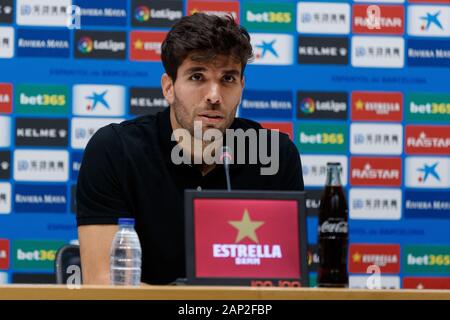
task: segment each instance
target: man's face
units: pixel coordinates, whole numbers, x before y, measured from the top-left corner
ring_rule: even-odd
[[[233,122],[241,97],[244,84],[244,80],[241,76],[241,63],[237,62],[230,57],[218,56],[212,61],[199,62],[191,60],[189,55],[179,67],[177,71],[177,78],[174,83],[167,74],[163,75],[162,82],[163,92],[171,107],[171,121],[173,129],[182,128],[187,129],[194,137],[194,121],[201,121],[203,132],[207,129],[214,128],[224,132]]]

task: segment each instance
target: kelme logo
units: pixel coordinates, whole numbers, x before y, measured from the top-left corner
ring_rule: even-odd
[[[413,273],[428,274],[450,274],[450,246],[405,246],[403,249],[403,258],[402,260],[403,272],[413,274]]]
[[[301,152],[338,153],[346,153],[348,146],[348,139],[347,126],[344,124],[329,124],[325,125],[321,124],[306,124],[303,122],[298,122],[296,125],[296,133],[297,135],[295,141],[297,146]]]
[[[33,241],[19,240],[13,242],[13,251],[14,256],[13,261],[15,270],[31,269],[48,270],[54,270],[54,263],[57,250],[66,243],[62,241]]]
[[[295,5],[292,3],[245,3],[243,6],[243,23],[246,28],[253,31],[294,31],[295,27],[294,15]]]
[[[67,115],[68,111],[68,89],[66,86],[56,85],[17,85],[15,92],[15,112],[18,114],[48,114]]]
[[[410,93],[407,97],[406,119],[413,122],[427,121],[432,122],[441,122],[450,123],[450,94],[432,94],[414,93]]]

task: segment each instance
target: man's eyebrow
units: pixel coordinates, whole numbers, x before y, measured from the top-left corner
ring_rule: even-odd
[[[228,69],[230,70],[226,70],[222,73],[228,75],[233,75],[238,76],[242,73],[239,70],[235,69]]]
[[[206,71],[206,68],[204,67],[199,66],[195,67],[192,67],[188,69],[183,73],[185,74],[193,74],[191,73]]]

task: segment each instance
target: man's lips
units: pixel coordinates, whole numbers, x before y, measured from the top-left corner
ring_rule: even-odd
[[[197,116],[201,119],[199,120],[209,123],[215,123],[219,122],[224,119],[224,118],[223,114],[215,112],[203,112],[205,113],[201,113]]]

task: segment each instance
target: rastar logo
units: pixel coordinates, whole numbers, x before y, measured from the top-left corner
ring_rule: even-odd
[[[194,13],[201,12],[214,15],[223,16],[230,15],[234,18],[237,23],[239,23],[239,1],[213,1],[215,2],[207,1],[189,0],[187,3],[187,15],[193,15]]]
[[[403,256],[402,260],[403,272],[413,274],[423,273],[436,274],[447,274],[450,267],[450,246],[405,246],[403,249]]]
[[[195,199],[194,204],[194,210],[196,266],[197,277],[249,277],[273,278],[299,276],[298,253],[298,240],[298,233],[294,228],[298,227],[297,210],[295,206],[295,201],[263,200],[241,200]],[[211,215],[212,210],[218,214]]]
[[[167,33],[165,32],[155,32],[133,31],[131,35],[130,60],[141,61],[161,61],[161,45],[165,38]]]
[[[386,121],[398,122],[402,120],[403,100],[402,93],[398,92],[353,92],[351,97],[352,113],[352,120],[365,121],[379,121],[388,122]]]
[[[351,171],[350,182],[352,185],[363,186],[401,186],[401,158],[377,158],[355,157],[351,157]]]
[[[376,34],[383,34],[402,35],[404,32],[404,6],[402,5],[395,6],[377,5],[353,5],[353,33]]]
[[[369,266],[373,265],[377,265],[382,273],[400,273],[400,245],[394,244],[356,244],[352,243],[349,248],[349,272],[354,273],[366,273]]]
[[[405,150],[407,154],[439,154],[446,155],[450,154],[450,131],[447,126],[406,126],[406,146]]]

